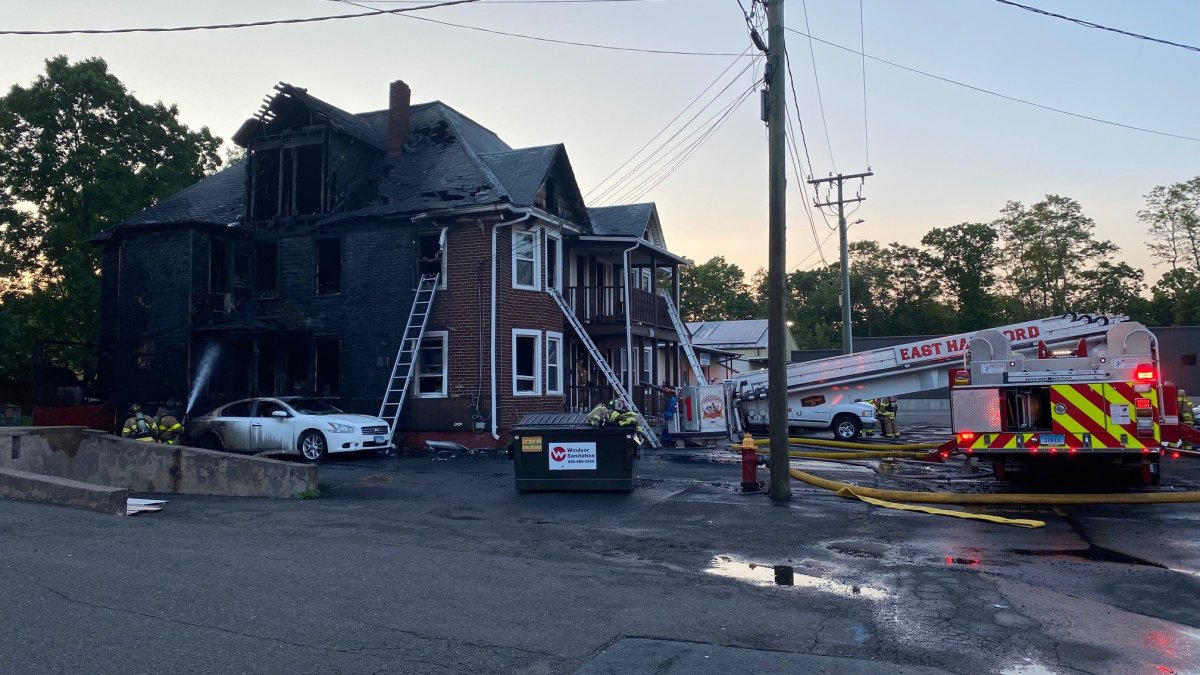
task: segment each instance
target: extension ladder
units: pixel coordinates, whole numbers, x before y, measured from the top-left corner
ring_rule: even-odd
[[[378,416],[389,423],[389,435],[394,434],[413,377],[413,373],[439,281],[440,274],[421,275],[410,313],[391,373]]]
[[[553,297],[568,321],[588,351],[592,359],[605,377],[620,401],[624,402],[628,409],[636,414],[639,425],[645,430],[645,439],[653,448],[662,448],[661,443],[658,437],[650,429],[645,419],[633,402],[632,398],[622,384],[619,377],[603,357],[598,348],[574,312],[567,304],[558,290],[552,287],[547,289],[547,293]]]
[[[690,335],[686,326],[683,322],[673,302],[670,292],[665,289],[660,289],[660,295],[664,298],[668,312],[676,332],[679,337],[680,345],[683,349],[696,379],[695,383],[699,385],[708,383],[690,340]]]

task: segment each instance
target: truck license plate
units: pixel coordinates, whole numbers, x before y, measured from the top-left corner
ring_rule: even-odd
[[[1065,438],[1064,434],[1040,434],[1040,445],[1065,445]]]
[[[374,442],[377,443],[381,443],[385,442],[386,438],[386,436],[381,435],[377,435],[375,436],[374,437]]]

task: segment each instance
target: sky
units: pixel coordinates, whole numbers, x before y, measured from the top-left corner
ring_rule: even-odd
[[[657,202],[669,248],[700,263],[720,254],[750,273],[767,265],[767,146],[754,79],[762,76],[737,0],[484,1],[416,13],[433,19],[560,40],[630,48],[726,55],[682,55],[599,49],[503,36],[392,15],[294,25],[148,34],[24,36],[0,35],[0,87],[33,82],[50,56],[100,57],[139,99],[178,105],[182,120],[228,139],[280,81],[307,88],[310,94],[353,113],[386,108],[389,81],[401,79],[410,84],[414,103],[439,99],[493,130],[513,148],[563,142],[590,206],[633,200]],[[988,0],[861,0],[843,0],[784,0],[791,70],[805,142],[795,144],[803,175],[854,174],[871,168],[849,238],[916,244],[930,228],[993,220],[1008,200],[1032,204],[1051,193],[1075,198],[1096,224],[1096,235],[1120,245],[1120,259],[1146,271],[1149,282],[1160,275],[1145,247],[1145,229],[1136,216],[1151,188],[1200,176],[1200,142],[1088,121],[1001,98],[859,56],[860,38],[867,55],[968,85],[1087,116],[1170,134],[1200,138],[1200,53],[1078,25]],[[361,12],[365,9],[330,0],[106,0],[0,0],[5,30],[88,29],[228,23]],[[1186,45],[1200,43],[1200,3],[1188,0],[1024,0],[1022,4]],[[793,174],[788,180],[788,267],[803,269],[837,258],[837,238]],[[414,2],[359,0],[371,8],[412,8]],[[637,169],[643,157],[673,135],[665,148]],[[801,32],[848,49],[810,41]]]

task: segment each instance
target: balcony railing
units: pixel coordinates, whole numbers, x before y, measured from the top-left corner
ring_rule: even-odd
[[[580,320],[587,323],[625,323],[625,307],[624,288],[620,286],[588,286],[584,287],[570,286],[565,289],[564,298]],[[630,295],[632,310],[630,320],[635,323],[671,329],[672,325],[664,299],[646,291],[631,288]]]

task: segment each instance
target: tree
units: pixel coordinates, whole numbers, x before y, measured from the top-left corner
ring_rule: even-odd
[[[1200,275],[1183,267],[1167,271],[1151,290],[1152,295],[1153,317],[1162,325],[1195,325],[1200,323]]]
[[[717,321],[755,318],[759,309],[745,279],[745,274],[739,266],[726,262],[723,256],[717,256],[702,264],[685,267],[681,275],[681,313],[685,321]]]
[[[217,154],[221,141],[204,128],[194,132],[179,121],[177,107],[140,103],[108,69],[102,58],[70,63],[64,55],[46,60],[46,71],[28,87],[15,85],[0,101],[0,220],[0,271],[3,275],[1,300],[10,319],[23,322],[20,344],[0,343],[0,352],[25,364],[28,373],[34,334],[51,335],[56,339],[90,342],[97,340],[99,297],[99,251],[88,242],[98,233],[216,170],[221,161]],[[16,219],[11,212],[15,205],[24,207]]]
[[[1190,180],[1168,186],[1157,186],[1146,195],[1147,207],[1138,213],[1138,218],[1148,226],[1149,239],[1146,244],[1154,257],[1161,263],[1169,264],[1172,270],[1183,268],[1200,273],[1200,176]]]
[[[951,227],[931,229],[920,241],[928,250],[928,263],[942,297],[952,304],[957,313],[956,329],[962,331],[976,330],[997,325],[998,308],[995,270],[1000,257],[998,232],[991,225],[982,223],[962,223]]]
[[[1120,249],[1110,241],[1095,240],[1094,221],[1083,214],[1080,204],[1073,199],[1048,194],[1044,200],[1028,208],[1018,202],[1009,202],[1001,212],[1001,217],[992,224],[1000,232],[1002,239],[1002,252],[1007,272],[1006,282],[1019,304],[1021,316],[1009,317],[1018,320],[1063,313],[1074,309],[1074,303],[1086,296],[1088,279],[1081,274],[1103,262]]]

